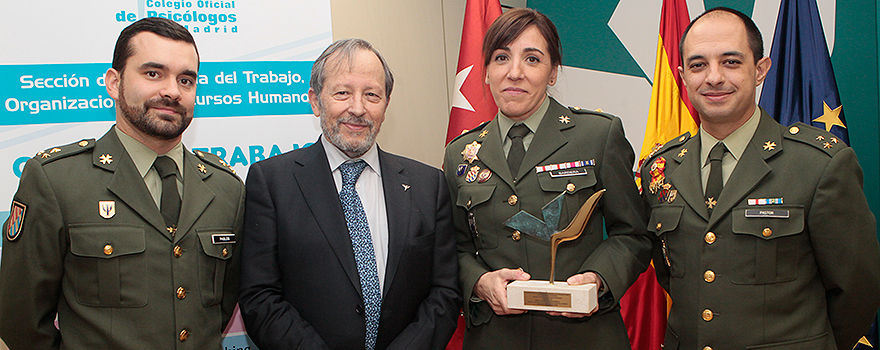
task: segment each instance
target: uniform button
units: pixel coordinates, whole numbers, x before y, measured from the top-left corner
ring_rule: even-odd
[[[176,294],[177,298],[181,300],[185,298],[186,296],[186,289],[182,287],[179,287],[176,292]]]
[[[656,230],[658,231],[661,230],[662,226],[662,223],[658,222],[656,226]]]
[[[222,255],[223,257],[227,257],[229,253],[228,248],[226,247],[224,247],[222,251]]]
[[[714,316],[713,312],[709,309],[705,309],[702,313],[702,317],[704,321],[708,322],[712,320]]]
[[[715,279],[715,273],[711,270],[706,270],[704,274],[704,280],[709,283],[713,282]]]
[[[355,309],[356,313],[360,315],[362,315],[364,311],[364,309],[362,305],[357,305]]]
[[[103,248],[103,253],[106,255],[110,255],[112,254],[114,249],[113,249],[112,245],[108,244],[106,244]]]
[[[174,257],[178,258],[182,256],[182,252],[183,252],[182,248],[178,245],[173,248],[173,253]]]
[[[764,237],[768,237],[772,235],[772,230],[769,228],[764,228],[762,232],[762,234]]]
[[[566,185],[566,189],[569,193],[573,193],[575,191],[576,187],[573,183],[569,183]]]
[[[709,232],[705,235],[704,239],[707,244],[713,244],[716,240],[716,236],[713,232]]]
[[[507,201],[509,205],[513,206],[514,205],[518,202],[518,197],[515,195],[510,195]]]
[[[517,230],[515,230],[512,234],[512,240],[515,241],[520,241],[521,239],[521,232]]]
[[[182,342],[187,340],[189,335],[189,332],[185,329],[183,329],[179,334],[179,340]]]
[[[713,350],[713,348],[709,346],[706,346],[702,349],[705,350]]]

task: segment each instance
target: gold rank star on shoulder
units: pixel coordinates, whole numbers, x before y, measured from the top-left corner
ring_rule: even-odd
[[[112,163],[113,159],[112,160],[112,155],[108,154],[104,154],[99,157],[99,160],[102,164],[107,165],[111,163]]]

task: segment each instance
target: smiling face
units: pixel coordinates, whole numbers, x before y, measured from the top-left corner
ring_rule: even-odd
[[[679,69],[691,101],[699,113],[704,129],[719,138],[713,130],[727,130],[731,132],[747,121],[755,111],[756,87],[763,82],[770,67],[770,58],[764,57],[756,62],[747,40],[746,30],[742,20],[730,13],[718,11],[706,15],[693,24],[683,44],[682,56],[685,64]],[[721,139],[730,133],[721,131]]]
[[[486,70],[486,81],[494,98],[496,104],[504,115],[513,120],[517,121],[526,119],[538,109],[546,96],[547,87],[555,84],[558,70],[558,66],[552,64],[546,41],[537,27],[533,25],[527,28],[523,33],[507,45],[492,52],[490,60]]]
[[[132,37],[130,44],[134,54],[128,58],[122,73],[110,68],[105,76],[108,92],[117,102],[117,127],[126,134],[146,144],[152,140],[169,141],[176,144],[191,121],[195,103],[198,63],[198,56],[192,44],[163,37],[150,32],[142,32]]]
[[[331,57],[328,61],[327,72],[320,95],[313,89],[309,89],[309,101],[316,116],[320,117],[323,135],[335,146],[352,158],[361,156],[371,148],[380,129],[388,103],[388,99],[385,89],[385,73],[380,60],[371,50],[359,49],[351,56],[351,60],[342,60],[338,57]]]

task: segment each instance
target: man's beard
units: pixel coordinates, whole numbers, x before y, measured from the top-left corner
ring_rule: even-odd
[[[325,115],[322,110],[321,123],[322,132],[332,144],[338,148],[351,158],[359,157],[366,153],[372,146],[375,142],[376,137],[379,131],[379,127],[375,125],[373,121],[362,117],[341,117],[333,121]],[[340,124],[343,122],[369,126],[368,130],[364,131],[367,135],[362,139],[355,138],[347,139],[342,135]]]
[[[156,98],[145,101],[142,106],[132,106],[127,103],[123,87],[124,83],[120,82],[119,99],[117,103],[120,108],[123,116],[133,127],[147,135],[164,140],[170,140],[179,137],[187,128],[192,120],[192,116],[188,115],[186,109],[177,101],[167,98]],[[174,121],[167,118],[174,118],[154,111],[152,117],[147,115],[150,107],[166,107],[174,109],[177,114],[180,115],[180,120]],[[162,120],[171,121],[171,124],[163,123]]]

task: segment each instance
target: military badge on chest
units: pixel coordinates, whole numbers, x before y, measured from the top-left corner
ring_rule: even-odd
[[[649,190],[652,195],[656,195],[659,203],[667,202],[671,203],[677,198],[677,190],[671,188],[673,186],[665,181],[665,174],[666,160],[663,156],[659,157],[651,164],[650,169],[651,180],[649,186]]]

